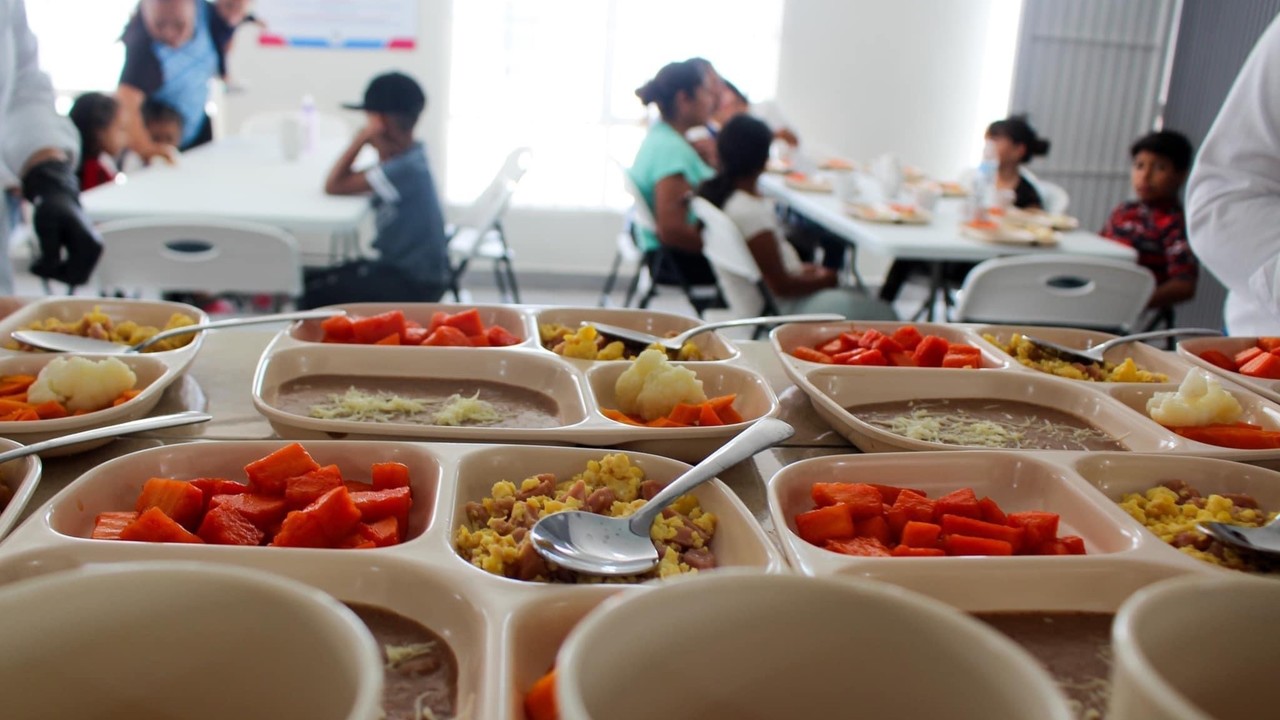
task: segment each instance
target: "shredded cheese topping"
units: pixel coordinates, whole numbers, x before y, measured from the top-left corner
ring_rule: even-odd
[[[479,390],[472,397],[465,397],[458,394],[452,395],[441,409],[433,414],[433,424],[445,426],[457,426],[469,422],[477,424],[487,424],[500,421],[503,417],[492,404],[478,398]]]
[[[436,643],[432,641],[423,643],[415,643],[404,645],[384,645],[384,651],[387,659],[386,664],[386,669],[396,669],[401,665],[413,659],[427,655],[434,649]]]
[[[309,413],[311,417],[322,419],[346,419],[358,421],[387,422],[398,416],[408,416],[423,412],[426,408],[426,402],[386,392],[369,393],[350,386],[344,394],[329,394],[328,402],[310,406]]]

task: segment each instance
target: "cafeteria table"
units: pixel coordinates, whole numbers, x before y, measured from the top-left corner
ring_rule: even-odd
[[[173,166],[157,161],[149,167],[128,174],[126,181],[101,185],[82,194],[82,204],[92,220],[98,223],[125,219],[214,217],[225,220],[253,222],[280,228],[298,237],[317,236],[329,238],[328,265],[357,254],[360,230],[372,211],[369,198],[361,196],[329,196],[322,190],[326,175],[348,141],[344,138],[321,138],[316,147],[293,160],[285,160],[278,138],[268,135],[235,135],[222,138],[182,154]]]
[[[1053,247],[1026,246],[991,243],[963,236],[960,231],[966,201],[955,198],[943,198],[936,204],[932,221],[927,224],[895,224],[870,222],[855,218],[845,210],[844,203],[831,192],[817,192],[791,188],[782,175],[767,173],[759,179],[759,190],[857,248],[861,247],[896,260],[915,260],[927,262],[931,269],[929,296],[917,317],[922,314],[926,320],[932,320],[937,300],[949,300],[942,270],[945,262],[977,262],[1001,256],[1034,253],[1057,253],[1124,260],[1136,262],[1137,254],[1133,248],[1107,239],[1089,231],[1077,230],[1060,233],[1060,241]],[[867,196],[870,184],[860,177],[859,184]]]

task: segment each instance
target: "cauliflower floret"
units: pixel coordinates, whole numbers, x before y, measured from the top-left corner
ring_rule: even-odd
[[[133,388],[136,382],[136,375],[127,365],[115,358],[94,361],[79,357],[64,358],[59,357],[48,363],[40,372],[28,391],[28,401],[37,404],[50,401],[59,401],[70,411],[93,411],[106,408],[126,390]]]
[[[1219,382],[1202,370],[1193,370],[1186,377],[1176,392],[1157,392],[1147,401],[1147,411],[1153,420],[1163,425],[1173,427],[1202,426],[1213,424],[1229,424],[1237,422],[1244,412],[1237,399],[1223,388]]]
[[[671,365],[664,351],[650,349],[641,353],[629,368],[619,376],[615,388],[618,409],[627,414],[636,415],[648,421],[669,415],[673,408],[680,403],[698,404],[707,400],[702,383],[690,369]]]

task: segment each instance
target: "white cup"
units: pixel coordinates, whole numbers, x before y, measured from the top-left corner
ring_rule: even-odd
[[[841,170],[839,171],[831,171],[830,175],[834,194],[841,201],[847,203],[855,202],[859,196],[859,184],[857,174],[853,171]]]
[[[372,720],[381,716],[382,662],[375,642],[356,615],[320,590],[259,571],[208,563],[184,562],[142,562],[88,567],[22,581],[0,589],[0,713],[8,720],[44,718],[182,718],[189,720],[240,718]]]
[[[570,634],[557,658],[557,699],[563,720],[614,720],[720,718],[914,717],[959,720],[1004,719],[1066,720],[1072,717],[1064,696],[1031,656],[999,633],[947,605],[895,586],[863,579],[771,575],[725,569],[712,574],[667,581],[617,595],[589,614]]]
[[[1277,679],[1280,638],[1280,582],[1248,577],[1210,577],[1195,575],[1163,581],[1138,592],[1122,605],[1113,624],[1114,663],[1108,717],[1112,720],[1198,720],[1276,717],[1276,699],[1269,691]]]
[[[941,187],[937,183],[929,182],[923,182],[911,186],[911,197],[914,205],[922,210],[928,212],[932,212],[942,195]]]
[[[286,161],[294,161],[300,156],[304,142],[304,128],[300,119],[292,116],[286,116],[281,119],[280,130],[280,136],[282,153]]]

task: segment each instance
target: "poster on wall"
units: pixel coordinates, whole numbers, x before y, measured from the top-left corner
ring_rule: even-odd
[[[352,49],[387,49],[410,50],[415,48],[418,25],[418,0],[273,0],[257,0],[253,12],[265,25],[260,35],[260,44],[265,46]]]

